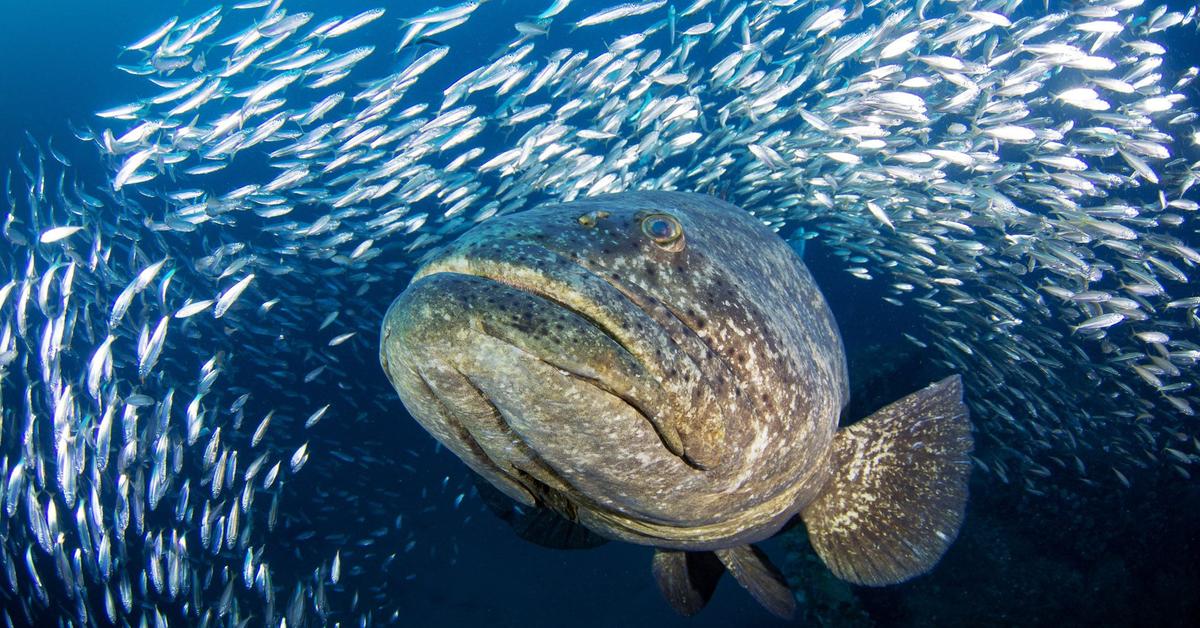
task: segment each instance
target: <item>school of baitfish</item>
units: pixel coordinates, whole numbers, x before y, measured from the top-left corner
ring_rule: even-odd
[[[311,436],[334,421],[349,425],[398,411],[393,393],[353,372],[375,359],[379,321],[403,281],[428,253],[480,221],[538,204],[635,188],[717,193],[795,238],[820,237],[856,278],[887,283],[886,307],[916,308],[925,327],[905,335],[932,359],[963,375],[980,443],[976,465],[990,477],[1039,495],[1052,485],[1131,487],[1138,472],[1189,475],[1200,451],[1194,428],[1200,297],[1190,280],[1200,254],[1186,243],[1194,231],[1197,113],[1184,96],[1199,72],[1166,55],[1170,37],[1194,36],[1198,15],[1142,0],[1103,0],[1045,7],[1014,0],[925,1],[661,0],[622,3],[470,1],[400,16],[380,8],[340,17],[290,11],[284,2],[254,0],[170,19],[119,53],[118,68],[144,81],[141,96],[71,130],[109,177],[90,181],[61,140],[28,139],[5,176],[4,246],[0,255],[0,567],[7,622],[263,625],[387,622],[398,616],[377,583],[401,578],[388,564],[421,547],[395,487],[377,487],[370,465],[400,464],[415,475],[418,452]],[[325,539],[318,556],[295,549],[306,521],[334,511],[339,498],[386,525]],[[346,478],[338,488],[315,488],[315,502],[287,505],[287,491],[315,466]],[[425,511],[460,507],[467,480],[421,488]],[[466,53],[456,37],[468,32],[495,54]],[[491,12],[513,27],[480,28],[479,15]]]

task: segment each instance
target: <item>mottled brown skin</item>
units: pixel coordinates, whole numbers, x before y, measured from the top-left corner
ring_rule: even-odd
[[[833,439],[848,393],[844,353],[836,324],[809,272],[788,245],[746,212],[714,198],[684,193],[634,192],[550,206],[491,220],[473,229],[428,262],[389,309],[382,327],[381,362],[412,416],[474,470],[522,503],[547,506],[607,537],[674,550],[728,549],[767,538],[818,496],[832,475]],[[642,220],[653,214],[670,214],[682,225],[683,238],[662,246],[643,231]]]

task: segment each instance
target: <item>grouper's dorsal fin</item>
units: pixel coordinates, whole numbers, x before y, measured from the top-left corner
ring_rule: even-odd
[[[964,514],[973,441],[962,394],[961,378],[956,374],[881,409],[869,417],[837,432],[834,442],[834,476],[820,495],[801,512],[815,552],[838,577],[854,583],[877,586],[897,583],[929,571],[957,536]]]
[[[764,607],[773,614],[783,619],[791,619],[795,613],[796,605],[795,597],[782,574],[770,561],[762,551],[750,544],[726,549],[716,550],[715,554],[739,583],[743,587]]]
[[[687,552],[676,550],[656,549],[653,558],[652,569],[658,586],[664,597],[676,612],[684,616],[692,616],[701,610],[709,601],[725,568],[712,552]]]

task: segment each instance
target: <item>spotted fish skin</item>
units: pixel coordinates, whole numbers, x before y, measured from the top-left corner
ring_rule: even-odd
[[[412,416],[484,478],[524,505],[545,508],[601,536],[656,547],[653,571],[667,603],[684,616],[705,606],[725,570],[771,613],[788,619],[796,602],[782,575],[753,543],[772,536],[798,514],[810,532],[817,553],[838,577],[860,584],[881,585],[899,582],[931,569],[954,540],[965,509],[973,441],[959,376],[948,377],[840,431],[837,422],[848,397],[846,364],[839,330],[813,278],[792,248],[748,213],[713,197],[677,192],[631,192],[542,207],[492,220],[470,231],[429,259],[390,307],[382,323],[380,363]]]
[[[813,500],[830,475],[829,457],[839,412],[848,398],[845,359],[836,323],[809,272],[788,245],[746,212],[713,197],[685,193],[633,192],[544,207],[489,222],[473,229],[425,265],[389,310],[383,325],[382,361],[412,415],[474,468],[522,501],[550,504],[605,535],[632,542],[681,549],[712,549],[758,541],[773,534],[801,507]],[[646,221],[665,215],[682,228],[681,240],[663,246],[646,234]]]

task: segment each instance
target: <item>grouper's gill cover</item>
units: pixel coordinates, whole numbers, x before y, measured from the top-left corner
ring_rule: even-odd
[[[615,536],[639,542],[694,548],[757,540],[774,532],[796,509],[812,500],[829,475],[830,443],[847,393],[844,356],[835,323],[809,274],[786,244],[744,211],[712,198],[689,194],[639,192],[548,206],[479,225],[425,265],[389,311],[384,323],[382,361],[413,415],[475,470],[521,502],[549,504]]]

